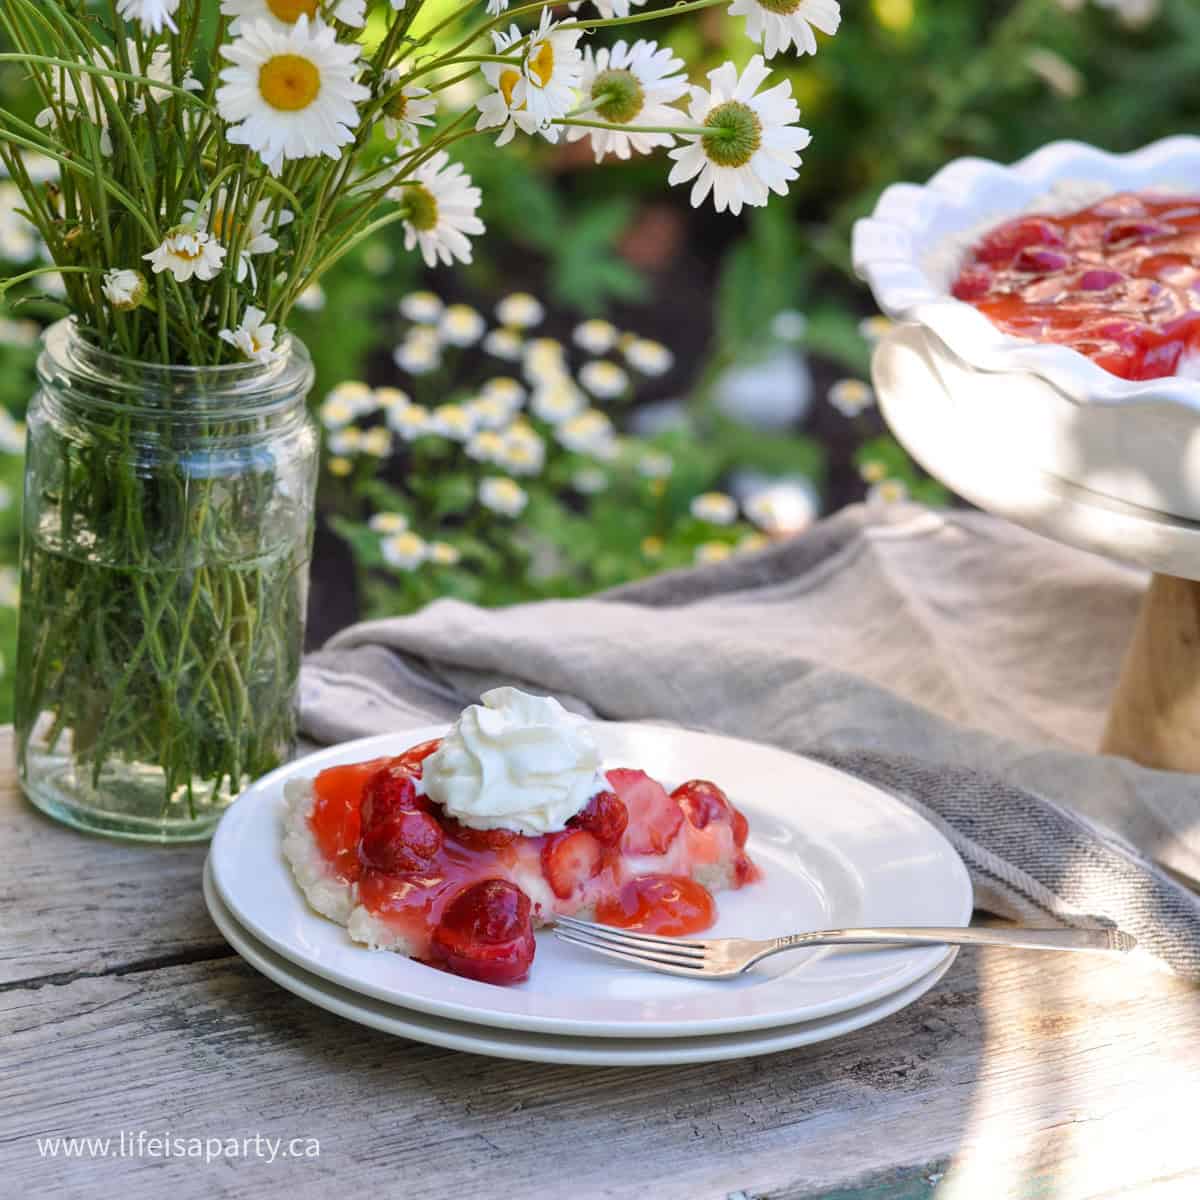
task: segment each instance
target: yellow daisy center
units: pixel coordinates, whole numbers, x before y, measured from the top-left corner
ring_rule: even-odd
[[[528,62],[530,70],[543,88],[548,86],[553,75],[555,62],[553,45],[548,40],[539,44],[529,57]]]
[[[318,0],[266,0],[267,7],[278,20],[293,25],[302,14],[311,20],[316,14],[318,7]]]
[[[407,209],[407,220],[417,230],[422,232],[434,229],[438,220],[438,206],[436,197],[422,184],[413,184],[405,187],[403,194],[403,202]]]
[[[275,109],[283,111],[298,111],[307,108],[318,96],[321,86],[320,72],[312,61],[302,56],[293,54],[281,54],[268,59],[260,69],[258,83],[260,93],[265,101]]]
[[[499,89],[506,103],[511,109],[513,93],[521,77],[518,71],[511,69],[506,69],[499,75]]]

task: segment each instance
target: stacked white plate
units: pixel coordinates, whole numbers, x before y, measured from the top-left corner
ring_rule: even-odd
[[[495,987],[451,975],[388,952],[372,952],[350,941],[345,930],[309,909],[281,853],[282,785],[293,776],[310,776],[329,766],[392,754],[445,732],[437,726],[361,739],[291,763],[258,781],[230,808],[215,834],[203,886],[212,917],[235,950],[261,972],[298,996],[350,1020],[402,1037],[498,1057],[587,1065],[637,1065],[690,1063],[770,1053],[834,1037],[883,1019],[917,999],[943,976],[956,955],[952,948],[829,948],[778,955],[732,981],[691,981],[646,971],[566,945],[542,931],[530,978],[519,986]],[[967,925],[973,896],[967,872],[953,848],[935,828],[884,792],[823,765],[762,745],[694,732],[628,724],[593,723],[607,766],[639,766],[670,787],[697,776],[718,781],[750,821],[749,851],[765,877],[751,887],[718,896],[719,921],[705,936],[766,937],[807,930],[890,925]]]

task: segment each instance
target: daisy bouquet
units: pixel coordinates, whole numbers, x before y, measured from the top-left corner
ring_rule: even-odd
[[[108,807],[125,762],[159,791],[159,824],[139,813],[141,836],[153,836],[167,820],[191,835],[251,777],[270,768],[289,745],[309,539],[285,513],[311,506],[310,449],[293,437],[286,451],[258,437],[263,426],[228,401],[193,409],[177,378],[249,382],[257,369],[267,390],[287,371],[304,391],[303,349],[286,336],[290,312],[328,269],[378,231],[396,223],[428,266],[471,261],[473,240],[484,233],[480,191],[453,156],[454,143],[469,137],[589,140],[597,160],[665,152],[669,183],[734,214],[787,191],[809,139],[787,81],[772,82],[765,60],[788,50],[815,52],[815,29],[831,35],[841,20],[837,0],[731,0],[760,50],[741,71],[729,62],[693,85],[680,58],[646,39],[592,45],[602,31],[697,11],[729,0],[690,0],[635,12],[644,0],[551,3],[475,0],[448,7],[418,0],[7,0],[0,4],[0,69],[21,71],[40,106],[26,116],[0,109],[0,158],[48,263],[0,280],[0,294],[56,277],[70,315],[78,391],[94,386],[98,361],[113,379],[81,430],[60,428],[36,406],[31,409],[18,693],[19,754],[27,792],[61,816],[63,789],[89,811]],[[442,113],[439,94],[470,77],[482,82],[483,96],[469,112]]]

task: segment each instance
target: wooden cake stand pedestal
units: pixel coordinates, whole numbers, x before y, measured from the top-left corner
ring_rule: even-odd
[[[881,411],[898,440],[924,469],[972,504],[1057,540],[1154,571],[1111,705],[1100,750],[1156,768],[1200,773],[1200,523],[1130,505],[1065,481],[986,445],[965,424],[962,404],[956,405],[920,342],[907,327],[899,327],[878,346],[872,367]]]

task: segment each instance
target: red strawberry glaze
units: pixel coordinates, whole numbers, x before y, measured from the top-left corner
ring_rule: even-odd
[[[703,931],[712,925],[716,917],[716,909],[712,895],[707,889],[689,878],[669,875],[646,875],[626,882],[615,897],[603,901],[597,905],[596,919],[604,924],[669,936],[685,936]]]
[[[1186,354],[1200,353],[1200,198],[1122,193],[1078,211],[1058,216],[1023,216],[994,228],[974,245],[953,286],[953,295],[979,309],[1001,330],[1012,335],[1072,347],[1113,374],[1133,381],[1176,375]]]
[[[309,819],[319,850],[341,879],[355,886],[355,900],[398,940],[397,947],[432,965],[487,982],[510,983],[523,977],[532,958],[532,926],[549,920],[554,913],[596,912],[598,920],[671,934],[698,933],[715,920],[715,905],[709,891],[687,874],[711,867],[734,888],[758,879],[758,872],[744,852],[746,821],[714,783],[693,780],[671,794],[641,770],[621,768],[607,773],[611,791],[599,792],[565,830],[532,838],[503,830],[474,830],[451,818],[412,786],[424,759],[437,745],[428,743],[397,757],[323,771],[314,782],[314,805]]]

